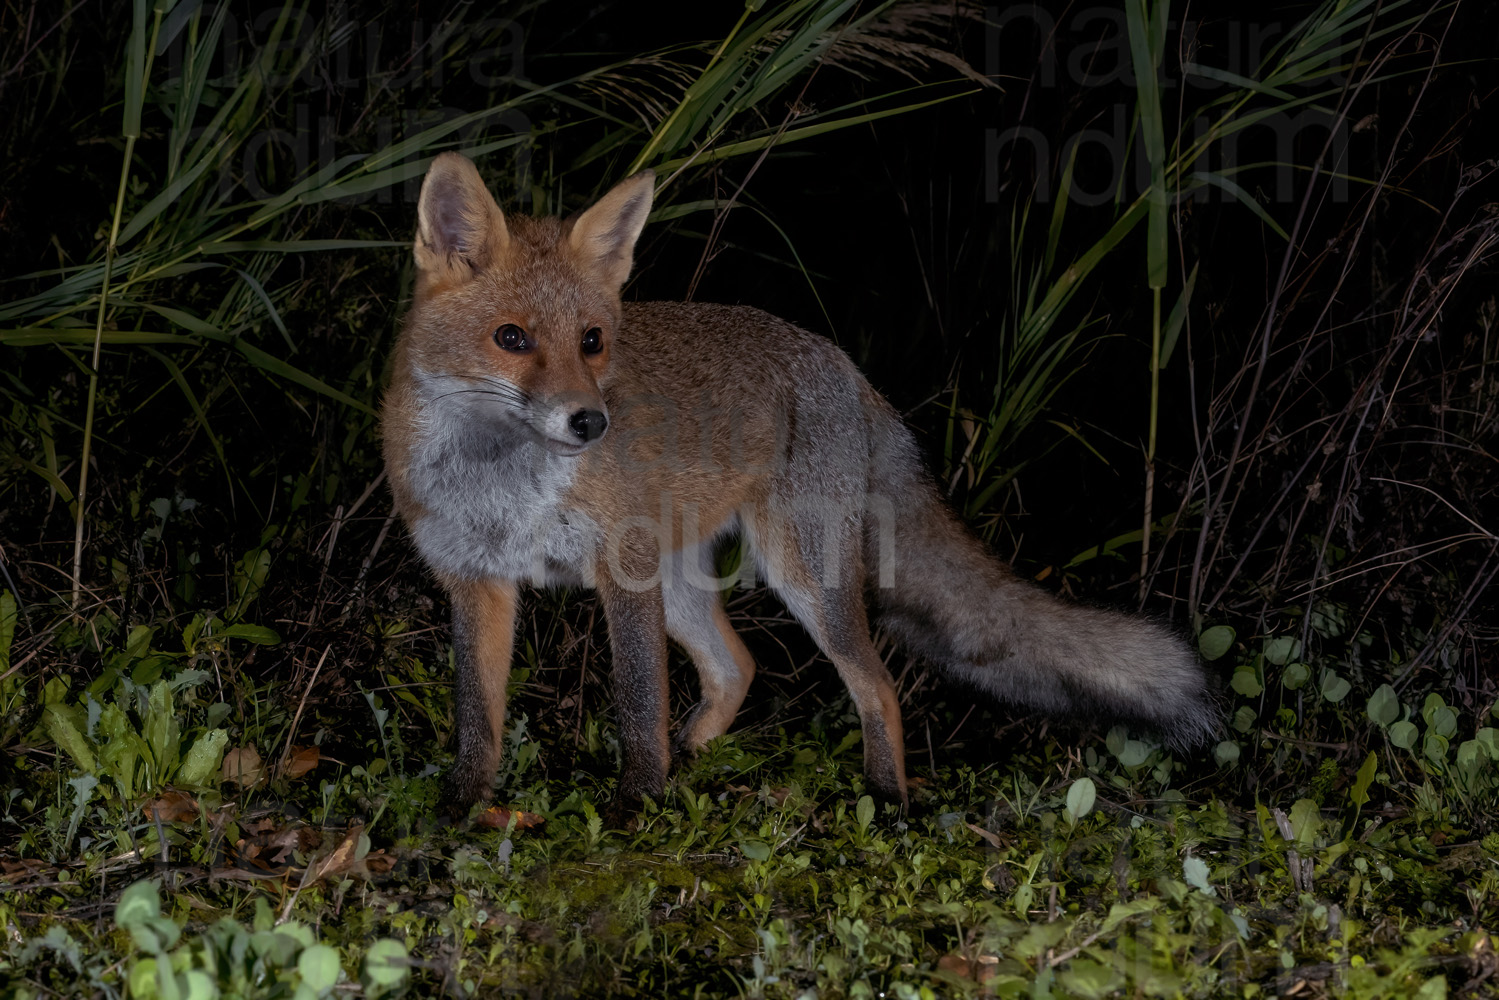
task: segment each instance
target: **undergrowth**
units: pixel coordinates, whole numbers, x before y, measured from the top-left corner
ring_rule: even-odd
[[[1244,60],[1234,47],[1263,11],[1185,22],[1180,5],[1132,0],[1068,16],[1029,6],[1028,33],[981,5],[793,0],[646,21],[608,5],[584,18],[567,5],[454,5],[426,22],[393,5],[312,14],[288,3],[255,12],[165,0],[115,9],[8,4],[0,16],[0,265],[0,995],[22,997],[638,996],[867,997],[1434,997],[1495,995],[1499,764],[1494,614],[1499,363],[1493,253],[1499,242],[1479,75],[1495,14],[1485,9],[1335,0],[1296,9]],[[877,637],[902,697],[914,801],[903,814],[865,794],[857,717],[831,669],[783,609],[756,589],[724,595],[760,671],[734,731],[676,769],[665,796],[625,825],[605,823],[619,765],[604,623],[589,593],[528,592],[520,612],[506,747],[492,810],[452,818],[438,800],[454,722],[447,610],[391,513],[374,426],[384,363],[408,295],[415,186],[430,158],[448,147],[473,153],[506,208],[564,214],[633,169],[651,165],[665,182],[628,297],[753,302],[834,336],[905,413],[953,505],[1023,574],[1068,597],[1141,607],[1194,637],[1218,689],[1223,732],[1201,752],[1168,754],[1159,734],[1021,714],[974,699]],[[995,123],[1034,130],[1047,155],[988,157]],[[1092,136],[1114,113],[1135,164],[1111,176]],[[1311,140],[1254,131],[1303,110],[1328,116]],[[677,684],[674,718],[694,700]]]

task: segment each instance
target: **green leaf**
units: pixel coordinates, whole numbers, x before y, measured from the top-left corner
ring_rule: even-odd
[[[217,162],[211,154],[202,158],[189,170],[179,174],[151,201],[136,212],[129,223],[125,226],[117,239],[117,246],[122,247],[129,243],[136,235],[182,197],[183,192],[189,188],[205,170]],[[213,147],[215,152],[228,140],[229,136],[220,136]]]
[[[1499,730],[1488,727],[1482,727],[1475,734],[1475,740],[1491,760],[1499,760]]]
[[[183,978],[186,989],[185,996],[186,1000],[216,1000],[221,995],[217,984],[207,973],[200,969],[190,969],[183,973]]]
[[[80,769],[89,774],[97,772],[97,763],[90,747],[73,716],[77,709],[70,711],[68,707],[54,704],[48,705],[44,713],[45,726],[54,743],[64,750]]]
[[[153,957],[145,957],[130,966],[127,978],[129,986],[129,994],[132,998],[139,997],[152,997],[156,995],[157,969],[157,960]]]
[[[1198,263],[1194,263],[1183,288],[1169,314],[1162,338],[1159,363],[1161,369],[1165,368],[1183,329],[1199,269]]]
[[[336,389],[312,375],[272,355],[243,338],[234,340],[234,347],[256,366],[269,373],[298,384],[369,415],[376,415],[372,407],[340,390]]]
[[[1126,767],[1136,767],[1142,765],[1148,758],[1152,748],[1144,742],[1133,740],[1127,740],[1118,758],[1121,764]]]
[[[104,706],[99,723],[99,755],[102,772],[108,775],[119,789],[122,797],[128,801],[136,797],[136,775],[142,764],[150,759],[150,751],[145,741],[135,729],[126,714],[116,702],[112,701]]]
[[[1348,798],[1357,806],[1362,806],[1369,801],[1368,791],[1375,777],[1377,768],[1377,755],[1371,751],[1358,771]]]
[[[1074,825],[1091,812],[1096,802],[1096,788],[1094,782],[1089,777],[1081,777],[1072,783],[1066,797],[1066,809]]]
[[[1476,740],[1465,740],[1459,746],[1455,759],[1457,766],[1462,770],[1470,773],[1475,771],[1481,759],[1486,756]]]
[[[1445,766],[1449,743],[1448,739],[1435,732],[1428,731],[1423,744],[1423,752],[1427,759],[1440,766]]]
[[[407,950],[401,942],[389,938],[379,940],[372,944],[366,953],[363,966],[363,974],[370,983],[387,988],[398,984],[408,977],[410,964]]]
[[[170,780],[176,771],[180,752],[180,727],[175,713],[169,684],[164,681],[159,681],[151,686],[145,723],[142,733],[154,763],[154,780],[158,785]]]
[[[1259,219],[1282,239],[1289,242],[1290,236],[1257,199],[1238,184],[1223,174],[1206,170],[1198,170],[1191,175],[1193,179],[1219,188],[1250,208]]]
[[[1231,766],[1237,763],[1241,755],[1240,745],[1236,741],[1227,740],[1219,742],[1214,751],[1214,757],[1217,764],[1221,767]]]
[[[1231,721],[1232,726],[1238,731],[1247,734],[1254,728],[1258,713],[1248,705],[1243,705],[1236,711]]]
[[[1304,798],[1297,801],[1292,807],[1289,816],[1295,842],[1302,847],[1311,847],[1321,827],[1320,806],[1313,800]]]
[[[1395,691],[1389,683],[1380,685],[1369,699],[1366,710],[1369,718],[1382,728],[1387,728],[1397,720],[1400,710],[1400,703]]]
[[[1442,975],[1434,975],[1421,984],[1415,994],[1415,1000],[1446,1000],[1448,994],[1446,977]]]
[[[135,883],[125,889],[117,902],[115,916],[115,926],[124,929],[141,922],[150,917],[157,917],[161,915],[161,909],[157,883],[152,880],[143,880]]]
[[[235,572],[236,599],[226,610],[226,618],[230,621],[235,621],[244,615],[261,591],[267,578],[272,558],[268,548],[262,547],[247,552],[242,558]]]
[[[1449,740],[1457,733],[1457,716],[1451,707],[1444,705],[1433,711],[1428,719],[1432,732]]]
[[[1275,665],[1284,665],[1300,655],[1301,648],[1300,641],[1291,637],[1273,637],[1265,640],[1263,648],[1263,654],[1266,661]]]
[[[1098,1000],[1115,995],[1126,983],[1125,976],[1110,966],[1089,959],[1074,958],[1057,978],[1068,996],[1074,996],[1090,1000]],[[910,995],[916,995],[914,989]]]
[[[1254,667],[1249,664],[1240,664],[1234,671],[1231,681],[1231,686],[1233,690],[1246,697],[1255,697],[1262,693],[1263,687]]]
[[[298,958],[297,968],[303,982],[319,994],[327,994],[337,983],[341,969],[338,951],[327,945],[319,943],[306,948]]]
[[[1304,686],[1310,678],[1310,669],[1306,664],[1298,662],[1287,665],[1282,674],[1281,682],[1284,687],[1290,690],[1297,690]]]
[[[769,844],[759,840],[747,839],[740,842],[741,852],[748,858],[758,861],[767,861],[772,853]]]
[[[1161,107],[1158,69],[1162,58],[1161,40],[1152,29],[1151,16],[1144,0],[1126,0],[1125,12],[1136,91],[1136,99],[1141,138],[1151,170],[1151,186],[1146,193],[1148,209],[1147,272],[1149,286],[1153,289],[1164,288],[1168,270],[1168,236],[1167,215],[1171,195],[1165,186],[1165,143],[1163,113]],[[1155,14],[1160,18],[1169,7],[1169,0],[1157,0]]]
[[[1447,707],[1445,702],[1440,694],[1433,692],[1428,694],[1422,705],[1421,714],[1422,718],[1429,726],[1433,725],[1434,716],[1437,711]]]
[[[1216,891],[1209,880],[1209,870],[1207,864],[1201,859],[1195,856],[1189,856],[1183,860],[1183,870],[1184,880],[1208,896],[1216,896]]]
[[[1183,74],[1229,84],[1235,88],[1249,90],[1284,101],[1293,100],[1294,96],[1290,93],[1267,85],[1256,79],[1203,64],[1192,62],[1183,64]]]
[[[301,948],[311,947],[317,940],[312,928],[305,924],[294,922],[288,922],[276,926],[276,933],[289,937]]]
[[[1072,188],[1075,164],[1080,142],[1073,142],[1063,172],[1055,199],[1048,228],[1046,249],[1043,259],[1043,268],[1045,273],[1051,273],[1055,260],[1055,256],[1063,229],[1066,209],[1072,200]]]
[[[1121,725],[1114,725],[1106,735],[1106,746],[1110,753],[1117,758],[1122,755],[1128,739],[1127,728]]]
[[[228,741],[228,734],[226,729],[214,729],[198,737],[184,759],[175,779],[180,784],[192,786],[217,785],[219,772]]]
[[[1389,726],[1388,731],[1389,738],[1392,744],[1403,749],[1411,749],[1418,735],[1418,728],[1414,723],[1407,721],[1398,721]]]
[[[146,14],[148,7],[145,0],[135,0],[133,7],[132,27],[126,47],[125,92],[124,97],[122,135],[128,138],[138,138],[141,133],[141,119],[145,88],[149,72],[150,58],[147,42]]]
[[[1161,898],[1156,896],[1148,896],[1133,900],[1127,903],[1113,903],[1101,929],[1102,935],[1109,935],[1121,924],[1133,917],[1157,911],[1161,905]]]
[[[15,599],[9,590],[0,590],[0,674],[6,672],[10,665],[10,653],[18,617],[18,607]]]
[[[856,819],[861,830],[868,830],[875,814],[875,807],[872,797],[868,795],[860,796],[856,806]]]
[[[1220,658],[1228,652],[1232,645],[1236,636],[1235,630],[1229,626],[1219,625],[1204,630],[1198,639],[1199,650],[1204,660],[1211,662]]]
[[[237,623],[220,630],[218,634],[222,637],[240,639],[263,645],[275,645],[281,642],[281,638],[276,631],[268,627],[248,624]]]
[[[1329,670],[1324,672],[1321,684],[1321,693],[1324,700],[1335,704],[1340,702],[1351,692],[1351,686],[1349,682],[1334,671]]]

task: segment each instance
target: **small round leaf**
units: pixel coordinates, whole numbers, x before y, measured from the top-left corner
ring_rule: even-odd
[[[1275,665],[1283,665],[1291,661],[1300,653],[1301,647],[1300,641],[1291,637],[1282,636],[1267,639],[1264,644],[1264,657],[1266,661]]]
[[[1236,668],[1231,681],[1231,687],[1238,693],[1247,697],[1254,697],[1260,694],[1263,688],[1254,668],[1246,664]]]
[[[366,953],[363,968],[365,976],[373,984],[386,987],[398,984],[409,975],[409,960],[407,950],[401,942],[391,939],[381,939],[372,944]]]
[[[325,944],[315,944],[303,950],[298,960],[297,967],[303,982],[319,994],[329,991],[337,984],[340,971],[339,955],[335,949]]]
[[[1397,720],[1400,712],[1400,702],[1392,686],[1386,683],[1380,685],[1369,699],[1367,707],[1367,713],[1371,721],[1386,729]]]
[[[1219,659],[1228,652],[1232,645],[1236,635],[1235,630],[1227,625],[1218,625],[1204,630],[1198,639],[1199,650],[1204,660],[1211,661]]]
[[[1128,740],[1118,758],[1121,764],[1126,767],[1136,767],[1144,763],[1150,754],[1151,748],[1148,744],[1134,740]]]
[[[148,918],[160,916],[161,911],[157,883],[151,880],[145,880],[134,883],[124,890],[117,904],[115,918],[116,926],[127,927],[141,922]]]
[[[1351,692],[1351,685],[1347,680],[1333,671],[1328,670],[1323,674],[1321,686],[1321,693],[1323,698],[1330,703],[1339,703]]]
[[[1067,809],[1074,823],[1079,821],[1091,812],[1096,801],[1096,788],[1093,781],[1087,777],[1081,777],[1072,783],[1067,793],[1066,802]]]

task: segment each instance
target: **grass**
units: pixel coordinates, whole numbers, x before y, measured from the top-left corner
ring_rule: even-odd
[[[1246,66],[1206,20],[1191,49],[1172,5],[1129,2],[1116,12],[1121,65],[1161,67],[1111,84],[1044,84],[1045,50],[980,36],[984,10],[964,5],[791,0],[679,25],[642,25],[617,11],[581,25],[555,5],[503,7],[485,21],[465,4],[390,41],[400,10],[356,22],[277,6],[246,36],[227,9],[136,3],[125,14],[6,6],[0,42],[0,137],[9,166],[0,328],[0,994],[19,997],[656,996],[1396,997],[1493,994],[1499,861],[1493,614],[1492,435],[1499,423],[1490,176],[1478,169],[1469,69],[1491,13],[1355,1],[1320,3]],[[390,514],[374,426],[384,361],[407,294],[414,179],[446,147],[474,153],[506,206],[565,212],[640,165],[668,178],[630,296],[754,301],[835,333],[922,434],[954,502],[1020,571],[1059,591],[1113,604],[1138,594],[1193,633],[1222,690],[1224,728],[1216,745],[1173,757],[1144,734],[984,706],[882,643],[902,695],[915,802],[902,816],[865,795],[857,720],[837,679],[782,609],[758,590],[726,595],[761,671],[742,719],[625,827],[604,823],[619,764],[603,620],[587,593],[529,593],[522,612],[498,809],[450,822],[436,812],[453,723],[446,609]],[[962,137],[1030,119],[1047,121],[1052,202],[1018,169],[998,204],[981,206]],[[1068,197],[1100,186],[1097,157],[1061,141],[1109,110],[1117,102],[1150,170],[1100,207]],[[1253,130],[1313,104],[1351,125],[1341,148],[1324,132],[1284,153]],[[1098,43],[1064,24],[1048,43],[1061,58]],[[1276,201],[1267,175],[1294,175],[1296,201]],[[351,83],[337,83],[343,56],[371,58]],[[994,40],[1003,73],[972,68]],[[295,140],[317,136],[330,151],[303,157]]]
[[[138,632],[107,658],[112,672],[79,699],[52,684],[44,723],[80,778],[27,753],[6,820],[34,814],[6,865],[5,923],[29,932],[9,945],[3,970],[16,996],[64,993],[198,996],[363,993],[743,996],[1253,996],[1305,991],[1355,997],[1432,996],[1484,981],[1496,966],[1484,926],[1498,902],[1499,835],[1472,832],[1499,788],[1499,731],[1432,695],[1419,708],[1387,687],[1355,698],[1335,663],[1302,664],[1294,639],[1237,640],[1222,626],[1204,635],[1205,652],[1233,665],[1236,741],[1224,741],[1211,761],[1175,757],[1120,730],[1063,740],[1039,733],[995,741],[990,723],[922,749],[913,811],[903,816],[863,795],[856,716],[844,697],[810,710],[771,706],[745,732],[716,741],[625,829],[603,825],[617,754],[611,717],[583,711],[572,740],[556,731],[558,667],[521,676],[500,797],[508,810],[456,828],[432,820],[442,698],[421,683],[408,632],[392,627],[379,637],[382,679],[407,669],[406,683],[368,696],[359,720],[327,704],[295,704],[253,688],[227,704],[206,664],[228,674],[263,635],[225,636],[187,656]],[[223,757],[257,745],[267,765],[259,776]],[[1352,781],[1339,760],[1363,760]],[[912,721],[941,714],[929,704]]]

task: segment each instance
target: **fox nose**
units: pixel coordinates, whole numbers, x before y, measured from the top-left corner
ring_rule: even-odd
[[[577,411],[571,416],[569,423],[571,430],[579,440],[585,443],[597,439],[602,436],[608,425],[607,417],[599,410],[582,409]]]

